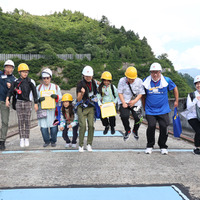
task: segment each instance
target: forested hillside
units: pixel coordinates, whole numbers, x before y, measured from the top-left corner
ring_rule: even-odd
[[[41,16],[34,16],[22,10],[15,9],[12,13],[3,13],[1,8],[0,10],[0,53],[5,53],[12,54],[16,53],[29,54],[37,53],[46,55],[45,59],[26,61],[26,63],[31,67],[30,76],[39,83],[41,69],[47,66],[51,68],[55,72],[53,77],[54,81],[60,85],[62,89],[68,89],[77,85],[77,81],[81,79],[81,71],[85,65],[91,65],[95,71],[95,78],[99,79],[101,74],[105,70],[111,71],[113,78],[113,83],[117,85],[119,78],[123,76],[126,66],[132,65],[137,68],[139,77],[143,78],[149,75],[149,67],[152,62],[159,62],[162,66],[164,70],[163,74],[172,78],[179,88],[180,96],[183,97],[192,90],[188,85],[183,77],[178,74],[174,69],[172,62],[168,59],[165,53],[156,58],[145,37],[141,39],[138,34],[131,30],[126,31],[124,27],[118,28],[109,24],[109,21],[104,15],[100,21],[92,19],[79,12],[72,12],[64,9],[62,13],[55,13],[51,15]],[[89,53],[93,56],[91,61],[86,60],[71,60],[65,61],[57,58],[56,54],[68,54],[84,54]],[[16,65],[24,61],[14,58]],[[0,63],[3,67],[3,60]]]

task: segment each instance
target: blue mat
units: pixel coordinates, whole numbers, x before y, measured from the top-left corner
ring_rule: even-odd
[[[111,137],[116,136],[124,136],[120,133],[122,132],[117,131],[116,130],[114,135],[111,135],[111,133],[109,130],[108,133],[105,135],[103,135],[103,131],[94,131],[94,136],[98,136],[99,137],[103,136],[106,137],[111,136],[109,137],[113,136]],[[62,131],[59,131],[57,136],[60,137],[62,137]],[[72,136],[72,131],[68,131],[68,136],[72,137],[70,136]],[[87,137],[88,133],[86,130],[85,137],[86,135]]]
[[[156,200],[190,200],[182,193],[180,189],[175,186],[146,186],[144,187],[112,187],[96,188],[92,187],[84,188],[43,188],[21,189],[0,189],[0,200],[38,200],[42,199],[55,200],[55,199],[62,200],[70,199],[71,200],[79,200],[77,199],[86,200],[130,200],[134,199],[139,200],[145,200],[149,199]]]

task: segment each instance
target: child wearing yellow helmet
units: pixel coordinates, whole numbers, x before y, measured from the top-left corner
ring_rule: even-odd
[[[97,94],[98,102],[99,106],[101,107],[102,104],[110,102],[114,102],[116,104],[118,99],[118,95],[116,87],[111,83],[112,79],[112,76],[110,72],[106,71],[104,72],[103,72],[101,76],[101,80],[102,80],[99,86],[98,91],[99,93]],[[103,132],[104,136],[105,135],[108,133],[109,127],[110,125],[111,129],[111,134],[114,134],[115,132],[116,120],[115,116],[110,116],[112,117],[101,118],[101,120],[104,127],[105,125],[105,129]]]
[[[25,63],[21,63],[18,67],[18,71],[20,76],[21,77],[14,82],[13,82],[9,91],[7,95],[6,102],[6,106],[9,107],[10,105],[10,98],[12,95],[14,100],[15,99],[16,104],[13,104],[13,108],[16,109],[17,114],[18,118],[18,122],[20,139],[20,147],[28,147],[29,145],[30,125],[30,121],[32,106],[32,101],[34,101],[34,107],[36,112],[38,109],[38,101],[35,83],[36,82],[28,77],[29,72],[29,68],[27,64]]]
[[[76,148],[77,139],[78,135],[77,130],[78,132],[78,116],[74,110],[74,106],[72,102],[73,100],[72,95],[68,93],[67,93],[63,95],[62,98],[61,118],[60,129],[62,132],[62,136],[66,143],[65,147],[67,148],[72,147],[72,148]],[[72,144],[71,141],[68,135],[68,131],[71,127],[73,131]]]

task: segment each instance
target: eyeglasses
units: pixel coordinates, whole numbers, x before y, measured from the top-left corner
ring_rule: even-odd
[[[149,73],[154,74],[159,74],[161,72],[159,71],[152,71]]]
[[[47,79],[47,80],[51,78],[49,77],[44,77],[41,79]]]

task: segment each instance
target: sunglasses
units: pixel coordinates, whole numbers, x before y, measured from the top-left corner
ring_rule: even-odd
[[[47,79],[47,80],[51,78],[49,77],[44,77],[41,79]]]

